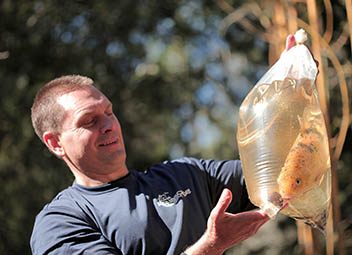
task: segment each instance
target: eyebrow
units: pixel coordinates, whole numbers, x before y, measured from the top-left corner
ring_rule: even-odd
[[[95,114],[96,106],[92,106],[88,108],[81,111],[78,115],[74,120],[74,123],[78,123],[88,116],[93,115]],[[105,108],[105,110],[108,109],[112,109],[112,105],[113,106],[111,102],[109,102]]]
[[[73,123],[76,125],[80,124],[83,120],[89,116],[93,115],[94,113],[95,112],[91,110],[87,110],[85,111],[81,114],[80,114],[74,119]]]

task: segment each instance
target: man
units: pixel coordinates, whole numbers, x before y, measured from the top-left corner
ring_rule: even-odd
[[[143,171],[128,170],[125,163],[126,156],[121,127],[112,109],[112,104],[106,96],[96,88],[90,78],[77,75],[68,75],[53,80],[38,91],[32,107],[32,122],[36,133],[52,153],[65,162],[75,177],[75,181],[72,186],[59,193],[37,216],[31,239],[31,247],[33,254],[191,254],[222,254],[227,248],[252,236],[270,218],[260,211],[247,211],[254,208],[249,201],[244,184],[240,162],[236,160],[226,161],[202,160],[187,158],[157,164]]]
[[[237,214],[231,214],[224,212],[230,205],[232,211],[239,212],[251,207],[244,187],[240,164],[236,161],[209,161],[186,158],[156,165],[143,172],[129,171],[125,164],[126,156],[121,128],[118,120],[112,110],[112,104],[100,91],[93,86],[93,81],[86,77],[75,75],[59,77],[45,85],[37,94],[32,109],[32,120],[35,131],[52,153],[65,161],[75,178],[75,184],[62,192],[50,203],[42,211],[37,217],[31,240],[33,254],[158,254],[177,254],[187,249],[186,254],[220,254],[228,247],[251,236],[262,224],[268,220],[267,216],[257,211]],[[231,193],[229,189],[237,196],[231,204]]]

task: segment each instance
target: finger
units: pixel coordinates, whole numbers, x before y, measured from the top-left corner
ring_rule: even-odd
[[[264,212],[266,211],[261,210],[258,210],[254,211],[248,212],[251,213],[252,220],[255,221],[262,222],[263,224],[271,218]]]
[[[294,46],[295,46],[295,42],[296,43],[294,35],[290,34],[291,35],[288,35],[286,39],[286,43],[285,50],[288,50]]]
[[[253,228],[255,233],[267,222],[270,220],[270,217],[262,211],[257,211],[253,213],[255,213],[255,217],[254,217],[253,221],[252,221],[255,227]]]
[[[260,217],[261,217],[258,221],[258,229],[263,225],[270,220],[270,217],[267,215],[263,213]]]
[[[254,233],[257,233],[258,231],[268,220],[264,220],[266,221],[257,222],[255,227],[254,228]]]
[[[224,213],[228,207],[231,202],[232,198],[232,194],[230,190],[226,188],[222,191],[222,193],[216,205],[213,210],[215,212],[218,214]]]

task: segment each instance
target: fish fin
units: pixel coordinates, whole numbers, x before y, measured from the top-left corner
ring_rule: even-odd
[[[305,126],[304,119],[298,115],[297,116],[300,128],[300,130],[301,132],[305,130]]]
[[[320,178],[319,182],[319,186],[320,186],[324,179],[325,174],[323,174]]]
[[[320,173],[320,174],[315,176],[314,181],[316,184],[317,182],[319,186],[322,182],[324,178],[326,171],[322,173]]]
[[[313,116],[311,111],[312,111],[311,107],[305,107],[301,116],[297,115],[298,120],[300,128],[300,131],[303,131],[311,127],[312,125],[311,121]]]

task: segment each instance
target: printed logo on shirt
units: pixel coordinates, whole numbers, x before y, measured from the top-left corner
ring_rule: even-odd
[[[183,190],[181,190],[177,191],[175,195],[170,197],[168,192],[164,192],[163,194],[158,196],[157,200],[157,204],[160,206],[162,206],[169,207],[176,204],[180,199],[185,197],[192,193],[190,189]]]

